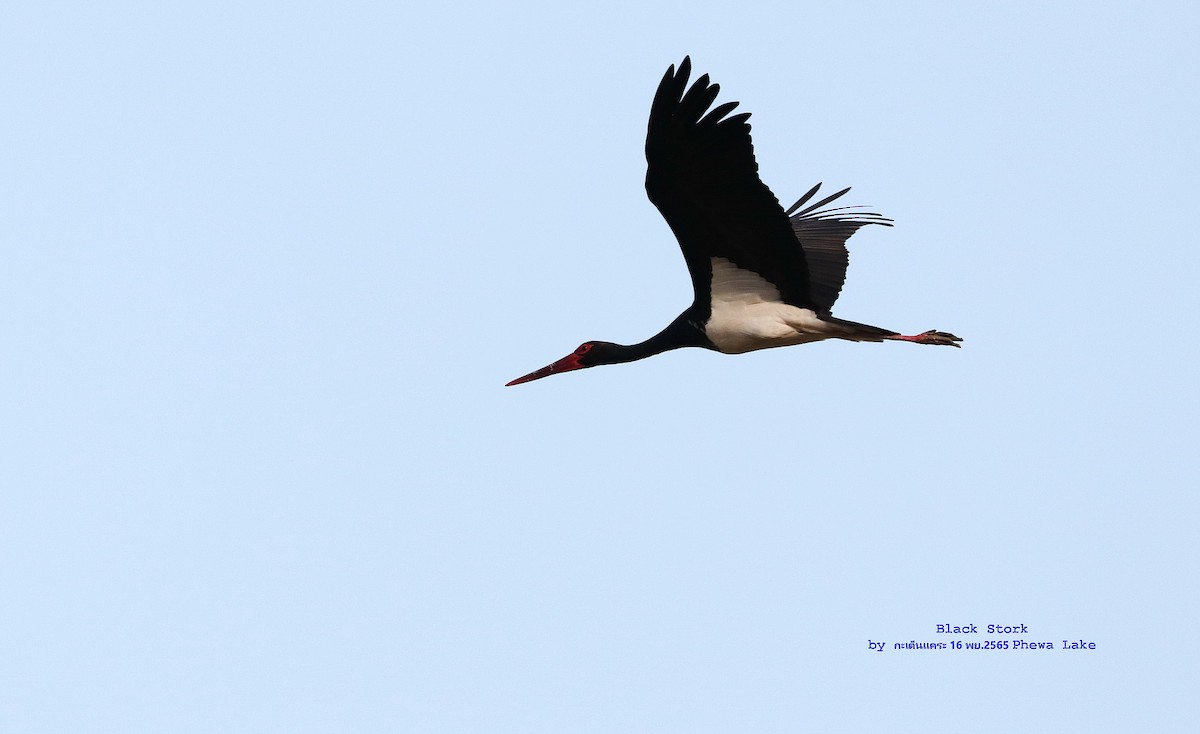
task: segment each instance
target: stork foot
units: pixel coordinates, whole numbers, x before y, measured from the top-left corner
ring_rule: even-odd
[[[960,347],[961,338],[949,333],[934,330],[930,330],[917,335],[896,335],[887,337],[887,339],[908,341],[913,343],[939,345],[946,345],[956,347]]]

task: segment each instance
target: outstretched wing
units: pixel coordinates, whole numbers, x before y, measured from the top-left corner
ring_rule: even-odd
[[[660,211],[678,239],[693,280],[697,304],[709,304],[713,258],[724,258],[740,269],[752,271],[778,289],[780,300],[797,307],[817,309],[809,293],[809,272],[788,218],[778,200],[759,178],[746,113],[727,116],[738,104],[732,101],[708,111],[720,89],[704,74],[687,90],[691,67],[690,58],[685,57],[678,70],[673,66],[667,70],[654,97],[649,120],[646,147],[648,165],[646,187],[649,198]]]
[[[858,211],[858,207],[822,208],[851,190],[846,188],[793,215],[794,212],[810,200],[821,187],[820,182],[787,210],[795,237],[802,246],[809,273],[809,294],[819,313],[830,313],[844,283],[848,260],[847,240],[860,228],[869,224],[892,226],[892,220],[875,213]]]

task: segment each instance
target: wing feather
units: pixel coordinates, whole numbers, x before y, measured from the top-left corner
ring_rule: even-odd
[[[687,56],[677,70],[670,66],[660,83],[652,104],[646,143],[647,168],[646,187],[649,198],[660,211],[677,238],[692,277],[697,306],[709,304],[712,273],[711,257],[723,257],[742,269],[756,273],[774,285],[785,303],[805,308],[817,308],[809,293],[810,278],[803,248],[798,247],[792,225],[775,196],[759,178],[746,113],[725,117],[737,104],[728,102],[708,112],[720,89],[705,74],[687,89],[692,64]]]
[[[869,224],[892,226],[892,220],[875,213],[860,211],[858,207],[842,207],[820,210],[822,206],[836,200],[851,189],[847,188],[790,217],[792,229],[804,252],[810,279],[810,295],[819,313],[829,314],[844,283],[849,258],[846,242],[858,229]],[[817,184],[787,211],[794,211],[814,196],[822,184]]]

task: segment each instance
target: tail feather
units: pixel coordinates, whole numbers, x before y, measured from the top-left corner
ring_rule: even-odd
[[[846,330],[846,338],[864,341],[882,341],[890,337],[897,336],[898,332],[874,326],[838,318],[828,314],[819,314],[818,318],[827,323],[833,324]]]

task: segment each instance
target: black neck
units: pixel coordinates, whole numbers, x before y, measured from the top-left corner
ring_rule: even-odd
[[[614,351],[612,363],[624,363],[643,359],[663,352],[686,347],[707,347],[708,343],[704,335],[685,311],[659,333],[642,342],[632,345],[615,345],[619,348]]]

